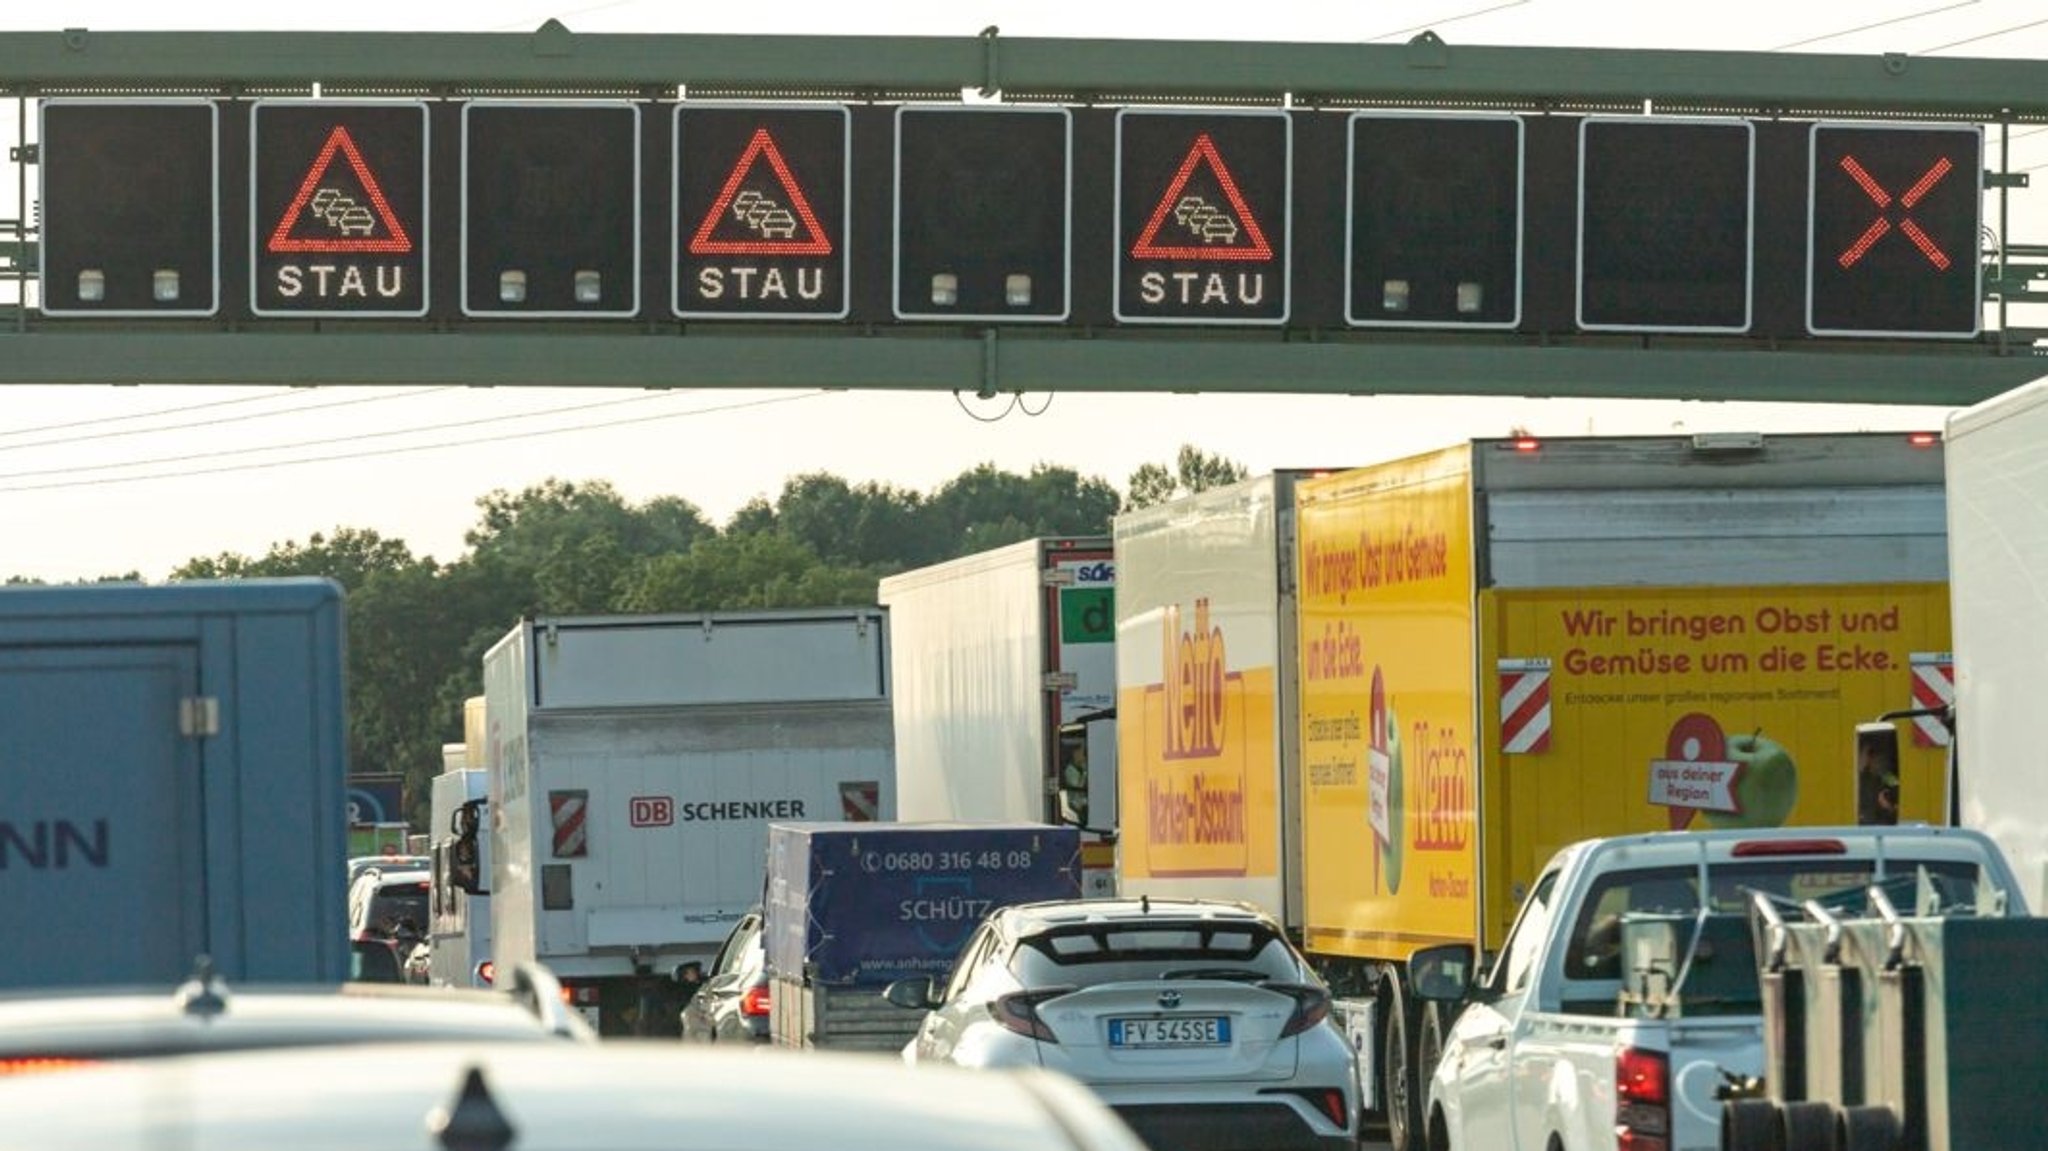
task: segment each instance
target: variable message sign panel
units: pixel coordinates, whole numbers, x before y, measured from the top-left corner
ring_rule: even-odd
[[[40,104],[41,308],[49,316],[209,316],[218,310],[220,298],[220,191],[219,114],[213,102],[187,99],[141,100],[50,98]]]
[[[1115,319],[1122,323],[1281,324],[1289,317],[1291,219],[1292,119],[1283,111],[1124,108],[1117,115]]]
[[[1521,118],[1509,115],[1466,116],[1358,111],[1349,118],[1345,296],[1347,322],[1357,326],[1511,328],[1520,322],[1524,135]]]
[[[251,201],[251,309],[256,315],[420,316],[428,309],[428,115],[421,102],[257,101],[253,106],[250,139]]]
[[[1982,262],[1978,256],[1981,210],[1982,132],[1976,125],[1920,125],[1822,122],[1811,127],[1810,208],[1807,261],[1807,329],[1814,335],[1974,337],[1982,324]]]
[[[850,114],[844,106],[708,105],[680,104],[675,108],[674,279],[671,306],[677,316],[839,319],[849,312],[847,287],[850,245]]]

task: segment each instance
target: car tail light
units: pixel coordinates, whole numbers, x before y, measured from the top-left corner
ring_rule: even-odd
[[[489,986],[494,984],[495,968],[494,962],[490,960],[484,960],[476,965],[476,977],[481,984]]]
[[[1061,987],[1013,993],[998,997],[991,1006],[991,1012],[998,1023],[1015,1033],[1046,1042],[1058,1043],[1057,1037],[1039,1016],[1036,1009],[1039,1003],[1072,992],[1072,987]]]
[[[563,984],[560,989],[563,1003],[574,1006],[591,1006],[601,1003],[601,988],[595,985],[583,985]]]
[[[741,1015],[749,1017],[764,1017],[770,1015],[772,1002],[772,993],[770,985],[764,983],[752,986],[743,994],[739,1002],[739,1011]]]
[[[0,1059],[0,1078],[20,1074],[32,1074],[81,1068],[95,1065],[96,1060],[76,1058],[24,1056]]]
[[[1786,855],[1843,855],[1848,852],[1843,840],[1831,838],[1797,838],[1783,839],[1746,840],[1734,845],[1730,853],[1737,858]]]
[[[1669,1069],[1667,1056],[1661,1052],[1630,1047],[1620,1050],[1616,1065],[1616,1085],[1617,1103],[1616,1124],[1617,1146],[1625,1151],[1668,1151],[1670,1131]]]
[[[1324,988],[1303,984],[1265,983],[1264,988],[1288,995],[1296,1000],[1296,1008],[1278,1035],[1283,1038],[1300,1034],[1323,1022],[1331,1012],[1331,1001],[1328,993]]]

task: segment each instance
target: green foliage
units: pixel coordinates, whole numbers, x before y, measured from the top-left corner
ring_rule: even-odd
[[[688,500],[667,495],[634,505],[606,482],[550,479],[517,493],[495,490],[478,499],[479,521],[465,534],[466,553],[444,564],[366,529],[346,528],[274,545],[259,558],[227,553],[191,559],[171,573],[174,580],[326,575],[347,591],[349,758],[353,772],[400,772],[406,777],[411,823],[425,829],[431,778],[441,770],[441,745],[461,739],[463,702],[481,691],[481,655],[525,615],[678,612],[873,605],[882,576],[1042,535],[1107,535],[1123,500],[1108,482],[1043,462],[1021,476],[984,463],[926,495],[872,482],[855,485],[823,472],[794,476],[774,501],[750,500],[720,531]],[[1236,466],[1183,448],[1178,483],[1209,483]]]
[[[1184,444],[1179,450],[1174,466],[1170,471],[1165,465],[1150,463],[1142,465],[1129,477],[1129,507],[1133,509],[1152,506],[1179,497],[1238,482],[1248,477],[1248,471],[1243,464],[1203,452],[1191,445]]]

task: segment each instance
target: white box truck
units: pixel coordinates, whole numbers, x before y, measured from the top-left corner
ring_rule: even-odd
[[[432,871],[428,933],[430,982],[437,986],[489,986],[492,980],[490,898],[485,879],[489,874],[489,845],[479,833],[488,817],[487,772],[480,767],[466,768],[458,765],[467,760],[444,749],[444,763],[457,765],[435,777],[431,784],[431,827],[428,837]],[[462,882],[466,874],[475,878],[470,884]]]
[[[862,607],[679,615],[541,617],[522,621],[484,656],[493,946],[496,963],[541,962],[557,974],[577,1007],[605,1034],[677,1035],[679,1008],[737,920],[763,897],[768,825],[774,821],[894,818],[887,613]]]
[[[2048,908],[2048,748],[2035,713],[2041,693],[2043,654],[2048,651],[2048,381],[2039,381],[1954,414],[1945,432],[1954,654],[1953,704],[1957,726],[1953,805],[1959,823],[1988,833],[2008,856],[2030,907]]]
[[[1037,537],[892,576],[880,581],[878,598],[890,613],[899,804],[905,821],[983,821],[1065,823],[1083,828],[1084,893],[1103,896],[1115,892],[1114,839],[1118,821],[1114,592],[1116,569],[1108,537]]]

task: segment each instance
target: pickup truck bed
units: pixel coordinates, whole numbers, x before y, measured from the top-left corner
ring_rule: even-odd
[[[1811,900],[1856,908],[1874,882],[1900,891],[1910,904],[1918,891],[1948,907],[2003,901],[2008,914],[2023,914],[2014,878],[1992,841],[1970,830],[1924,827],[1845,827],[1660,833],[1586,841],[1561,850],[1540,873],[1491,969],[1478,978],[1442,978],[1476,970],[1469,947],[1433,948],[1411,960],[1420,993],[1464,1005],[1445,1036],[1428,1094],[1424,1127],[1432,1151],[1598,1151],[1635,1147],[1712,1151],[1719,1146],[1723,1089],[1764,1073],[1763,1019],[1748,910],[1758,892],[1792,905]]]

